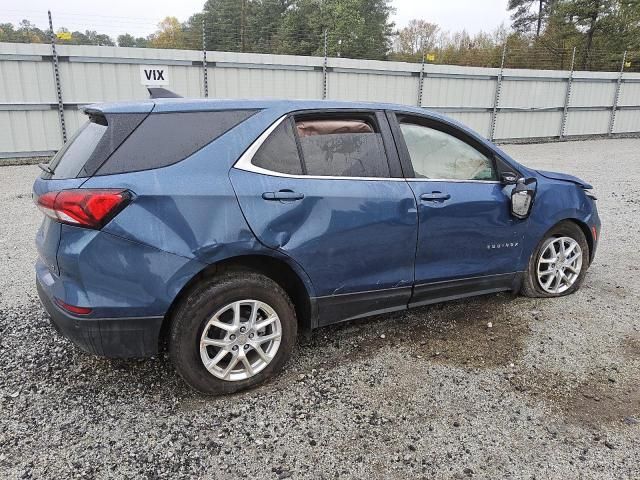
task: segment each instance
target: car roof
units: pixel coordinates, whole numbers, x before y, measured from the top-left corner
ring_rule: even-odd
[[[388,110],[424,116],[455,126],[472,136],[478,141],[519,167],[525,169],[506,153],[483,137],[455,119],[421,107],[379,102],[353,102],[329,100],[256,99],[220,99],[158,98],[129,102],[118,102],[95,104],[84,108],[86,112],[115,113],[148,113],[152,111],[156,113],[211,111],[221,110],[256,109],[273,112],[271,116],[275,115],[279,116],[301,110],[326,110],[351,109],[374,110]]]
[[[237,109],[275,109],[283,111],[333,109],[345,109],[388,110],[409,112],[441,118],[439,114],[422,108],[396,104],[376,102],[354,102],[327,100],[296,100],[274,99],[244,99],[240,100],[214,99],[164,98],[131,102],[115,102],[90,105],[84,109],[90,111],[98,111],[104,113],[139,113],[153,111],[154,113],[196,111],[207,111]]]

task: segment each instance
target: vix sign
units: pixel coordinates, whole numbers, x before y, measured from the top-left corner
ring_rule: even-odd
[[[168,68],[167,66],[157,65],[140,65],[140,76],[141,84],[145,86],[162,86],[169,85]]]

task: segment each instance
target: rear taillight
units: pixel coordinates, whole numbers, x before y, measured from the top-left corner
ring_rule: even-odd
[[[129,203],[132,197],[131,193],[126,190],[92,189],[73,189],[47,193],[35,198],[36,205],[47,216],[62,223],[88,228],[99,229],[109,221]]]

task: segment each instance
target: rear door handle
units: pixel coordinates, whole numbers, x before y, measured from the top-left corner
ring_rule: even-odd
[[[264,192],[262,195],[262,199],[270,201],[295,201],[304,199],[304,194],[296,192],[289,190],[281,190],[277,192]]]
[[[450,194],[434,191],[434,192],[422,194],[419,198],[423,201],[443,201],[448,200],[451,198]]]

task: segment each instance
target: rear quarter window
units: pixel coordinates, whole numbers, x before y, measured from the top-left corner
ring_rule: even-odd
[[[108,127],[104,124],[89,121],[82,126],[76,133],[52,159],[49,165],[50,169],[54,171],[52,179],[65,179],[77,177],[80,172],[100,141],[106,133]]]
[[[292,123],[290,118],[286,118],[273,132],[262,145],[252,160],[253,165],[275,172],[296,175],[302,174],[302,167]]]
[[[107,160],[97,171],[96,175],[105,175],[130,172],[158,168],[174,164],[193,154],[257,112],[257,110],[227,110],[225,111],[190,112],[154,113],[149,115],[127,139]]]

